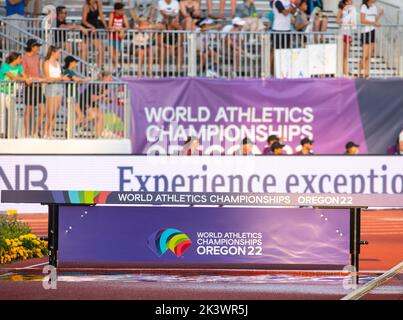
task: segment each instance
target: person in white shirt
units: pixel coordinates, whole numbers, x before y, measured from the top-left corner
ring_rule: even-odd
[[[159,14],[158,22],[162,22],[163,24],[170,25],[172,24],[177,25],[179,24],[179,16],[180,6],[178,1],[176,0],[159,0],[158,4],[158,8]]]
[[[354,6],[352,0],[340,0],[338,8],[338,13],[336,19],[336,23],[340,25],[343,31],[343,41],[344,45],[343,54],[343,75],[348,77],[348,59],[349,53],[352,43],[352,29],[356,27],[356,10]]]
[[[290,48],[291,42],[291,36],[289,32],[291,32],[292,25],[291,18],[293,14],[295,14],[297,7],[295,4],[295,0],[275,0],[273,4],[274,21],[272,27],[273,32],[276,32],[272,36],[272,41],[275,49],[279,49]]]
[[[360,21],[363,26],[361,30],[361,43],[363,47],[363,53],[358,69],[358,77],[361,77],[361,72],[364,67],[364,77],[367,78],[369,77],[370,62],[375,50],[375,28],[380,26],[380,19],[383,14],[383,10],[378,10],[375,4],[375,0],[363,0],[360,12]]]

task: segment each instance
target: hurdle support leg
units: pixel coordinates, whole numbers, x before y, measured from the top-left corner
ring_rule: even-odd
[[[59,205],[55,204],[49,204],[48,207],[48,238],[49,260],[49,265],[51,265],[55,267],[57,267],[57,259],[58,241],[58,237],[59,209]]]
[[[350,264],[354,267],[357,274],[354,279],[356,284],[360,283],[359,282],[359,278],[358,274],[359,270],[359,263],[360,245],[361,241],[360,237],[361,229],[361,208],[351,208],[350,211],[350,254],[351,260]]]

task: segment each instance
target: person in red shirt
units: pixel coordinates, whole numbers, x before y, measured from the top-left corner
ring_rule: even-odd
[[[114,12],[111,13],[109,19],[109,30],[113,31],[112,36],[112,57],[113,69],[117,68],[118,65],[117,60],[118,62],[119,53],[121,50],[121,44],[126,35],[126,31],[129,29],[129,25],[127,17],[124,11],[124,4],[119,2],[114,4]]]

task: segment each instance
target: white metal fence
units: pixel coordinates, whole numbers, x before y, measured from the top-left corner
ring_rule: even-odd
[[[0,138],[24,138],[71,139],[120,139],[129,137],[130,109],[126,82],[69,82],[35,83],[29,84],[19,81],[0,81]]]
[[[68,29],[43,28],[37,27],[41,19],[24,19],[27,29],[22,31],[4,19],[0,29],[1,41],[0,48],[4,58],[6,52],[23,50],[25,42],[33,36],[44,41],[43,52],[50,43],[60,46],[63,50],[63,58],[69,53],[81,59],[77,71],[84,76],[95,78],[100,68],[113,70],[115,76],[156,77],[204,76],[226,78],[244,77],[249,78],[266,78],[271,77],[284,78],[335,77],[346,75],[357,76],[361,70],[361,76],[382,77],[403,77],[403,25],[387,25],[376,28],[375,37],[371,34],[363,35],[365,26],[359,26],[350,30],[342,29],[319,33],[291,32],[286,33],[266,32],[231,32],[225,33],[218,31],[199,32],[177,31],[143,31],[129,30],[124,39],[119,40],[113,32],[106,30],[98,30],[94,32]],[[366,53],[366,44],[376,43]],[[17,32],[19,36],[12,37],[13,32]]]
[[[201,32],[173,31],[128,31],[124,40],[117,40],[112,31],[98,30],[93,33],[84,34],[79,30],[51,29],[49,39],[62,48],[92,65],[100,66],[114,71],[116,76],[159,77],[171,76],[175,77],[186,76],[207,76],[227,78],[244,77],[248,78],[273,77],[279,78],[329,76],[358,75],[359,65],[368,62],[362,61],[364,44],[361,39],[364,28],[360,26],[348,32],[341,30],[319,33],[290,32],[286,33],[264,32],[233,32],[225,33],[217,31]],[[369,77],[402,77],[403,41],[403,25],[381,26],[376,29],[375,48],[371,53]],[[343,62],[347,59],[348,71],[343,72]],[[365,36],[372,43],[372,35]]]

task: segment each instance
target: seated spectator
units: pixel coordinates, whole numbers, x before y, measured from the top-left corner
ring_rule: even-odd
[[[41,45],[36,39],[29,39],[26,44],[25,53],[22,57],[22,67],[27,75],[37,82],[30,85],[26,85],[24,94],[25,96],[24,127],[24,137],[30,137],[32,131],[34,139],[38,137],[40,127],[41,127],[45,110],[45,99],[42,90],[42,85],[41,83],[43,80],[41,76],[41,60],[39,56],[39,53]],[[35,121],[35,108],[38,108],[37,121]],[[31,123],[33,131],[29,129]]]
[[[243,2],[236,7],[236,16],[242,18],[252,17],[256,17],[257,15],[256,7],[254,3],[254,0],[243,0]]]
[[[108,88],[107,83],[112,81],[112,73],[104,71],[99,76],[98,80],[106,83],[90,83],[80,96],[80,107],[85,116],[85,124],[88,124],[95,121],[95,138],[105,137],[104,126],[104,113],[102,107],[111,103],[112,102],[112,98]]]
[[[152,77],[152,66],[154,62],[154,56],[158,52],[157,43],[158,33],[152,31],[164,30],[165,26],[161,24],[149,22],[148,20],[144,19],[140,19],[137,25],[135,30],[138,31],[134,36],[133,41],[133,46],[132,48],[136,51],[131,54],[138,54],[138,77],[143,77],[143,72],[144,60],[146,57],[147,63],[147,70],[148,76]]]
[[[271,149],[273,155],[282,155],[283,153],[283,148],[286,146],[282,144],[281,143],[277,141],[272,144]]]
[[[307,13],[309,15],[317,8],[321,11],[323,11],[324,10],[322,0],[307,0],[309,1]]]
[[[263,151],[263,155],[268,155],[272,154],[272,148],[271,150],[272,145],[276,142],[280,142],[280,139],[275,135],[269,135],[267,141],[267,145],[264,149]]]
[[[309,139],[310,138],[303,138],[300,143],[301,145],[301,150],[296,153],[298,155],[312,155],[313,153],[313,151],[312,150],[314,141]]]
[[[307,0],[302,0],[295,16],[295,24],[294,24],[296,31],[302,32],[306,31],[310,23],[309,20],[309,16],[306,14],[308,6]]]
[[[243,0],[243,3],[238,5],[236,11],[236,16],[242,18],[246,23],[245,28],[244,26],[243,30],[254,31],[261,31],[265,29],[264,25],[262,23],[257,15],[256,6],[255,8],[254,0]]]
[[[181,154],[184,155],[202,155],[202,151],[200,150],[199,149],[200,144],[198,138],[193,136],[188,136],[187,140],[185,142],[182,151],[181,149]]]
[[[179,13],[180,9],[179,2],[176,0],[159,0],[158,5],[159,16],[158,21],[166,25],[178,25],[179,23]]]
[[[199,28],[201,33],[198,38],[197,47],[197,54],[199,59],[198,63],[198,67],[201,73],[203,73],[206,67],[206,77],[219,77],[218,69],[219,59],[219,54],[218,50],[219,46],[219,38],[217,32],[210,32],[213,31],[219,31],[223,28],[223,24],[215,23],[211,18],[206,18],[199,22]]]
[[[56,29],[66,29],[64,30],[54,30],[54,45],[63,48],[66,52],[72,53],[72,43],[67,41],[67,30],[77,30],[81,31],[80,34],[80,38],[82,38],[82,35],[87,35],[88,33],[87,29],[80,25],[76,25],[67,23],[66,19],[67,15],[67,10],[65,6],[58,6],[56,9]],[[85,41],[79,41],[79,47],[80,56],[83,60],[86,55],[86,46]]]
[[[323,6],[321,2],[321,0],[313,1],[315,0],[310,0],[310,10],[308,10],[308,14],[312,15],[311,16],[311,22],[313,18],[313,31],[316,32],[325,32],[327,31],[328,23],[328,19],[327,15],[322,12],[323,8]],[[315,42],[318,42],[318,37],[319,36],[315,35]],[[323,40],[323,36],[322,36],[320,41],[322,42]]]
[[[157,14],[157,5],[156,0],[133,0],[132,4],[129,10],[130,16],[132,17],[134,24],[134,26],[138,24],[141,20],[145,20],[151,23],[155,21]]]
[[[197,23],[201,20],[200,3],[199,1],[195,0],[182,0],[180,3],[180,9],[181,23],[184,30],[194,31]]]
[[[159,48],[161,53],[161,58],[160,63],[162,71],[163,76],[167,76],[178,75],[181,71],[184,66],[184,48],[185,36],[183,33],[173,32],[161,34],[161,39],[162,47]],[[180,21],[177,18],[173,19],[164,20],[169,23],[165,25],[165,30],[172,31],[182,30],[181,25],[177,22]],[[176,65],[176,72],[169,68],[165,68],[166,64],[171,65]]]
[[[121,50],[121,45],[122,41],[126,36],[126,32],[129,28],[129,23],[124,11],[124,3],[115,3],[114,8],[114,12],[111,13],[109,17],[109,28],[112,32],[112,61],[113,69],[116,69],[118,66],[119,53]]]
[[[345,146],[345,154],[348,155],[355,155],[359,154],[359,145],[353,142],[354,141],[349,141]]]
[[[41,11],[42,13],[43,1],[41,0],[28,0],[26,6],[25,11],[27,15],[33,18],[37,18],[40,17]]]
[[[232,71],[232,75],[235,79],[238,76],[240,64],[240,57],[246,52],[242,49],[244,48],[243,42],[244,43],[242,36],[240,36],[240,33],[243,29],[246,23],[244,20],[238,17],[232,18],[232,25],[228,25],[223,27],[221,31],[221,37],[225,39],[226,59],[233,59],[234,67]]]
[[[9,112],[15,112],[11,109],[12,105],[12,100],[15,96],[14,87],[14,81],[24,81],[28,85],[32,84],[32,78],[27,75],[24,71],[22,67],[22,58],[20,53],[15,52],[11,52],[6,59],[2,64],[0,68],[0,81],[10,81],[10,83],[2,83],[0,86],[0,138],[6,138],[8,135],[8,125],[12,125],[7,122]],[[11,137],[14,137],[13,133]]]

